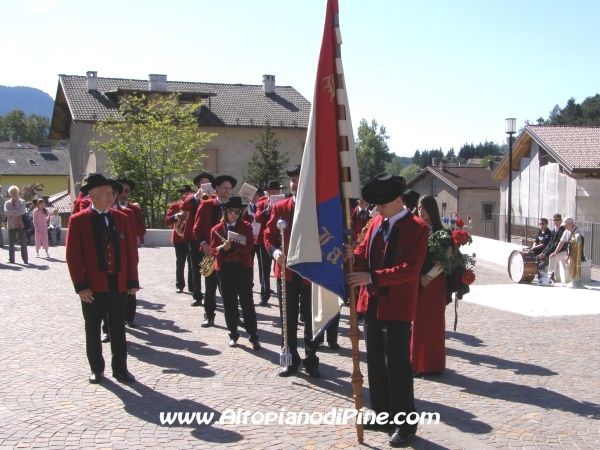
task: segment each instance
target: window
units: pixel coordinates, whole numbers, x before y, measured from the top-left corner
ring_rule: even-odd
[[[441,217],[443,218],[447,217],[447,211],[448,203],[446,202],[442,202],[441,207]]]
[[[438,193],[438,179],[434,177],[433,179],[432,177],[432,194],[430,194],[434,197],[436,197]]]
[[[28,160],[31,165],[37,165],[36,161],[32,159],[30,159]]]
[[[13,159],[8,159],[8,163],[11,164],[16,164],[16,161]]]
[[[218,149],[204,149],[203,151],[199,152],[201,156],[202,155],[207,155],[200,160],[203,165],[205,171],[213,173],[219,173],[218,166],[219,168],[218,159]]]
[[[493,203],[483,203],[483,211],[484,221],[493,221]]]

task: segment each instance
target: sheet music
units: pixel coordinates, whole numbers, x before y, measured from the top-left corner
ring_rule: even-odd
[[[214,188],[212,187],[211,183],[203,183],[202,185],[201,183],[201,188],[204,193],[210,193],[208,194],[214,193],[216,192]]]
[[[227,239],[232,241],[233,242],[237,242],[242,245],[246,245],[246,236],[232,231],[228,231],[227,235]]]
[[[251,201],[258,189],[246,183],[244,183],[237,194],[243,199],[248,200],[246,201]]]
[[[270,203],[273,205],[280,201],[285,200],[285,194],[279,194],[275,195],[271,195],[269,198]]]

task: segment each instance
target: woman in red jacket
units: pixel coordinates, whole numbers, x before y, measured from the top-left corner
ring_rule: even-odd
[[[215,270],[219,273],[225,318],[230,337],[229,346],[236,347],[239,336],[238,328],[238,307],[237,298],[239,297],[244,319],[244,326],[254,350],[259,350],[261,347],[258,341],[256,312],[254,307],[252,290],[253,272],[253,261],[251,255],[254,244],[254,237],[252,227],[249,223],[242,221],[242,214],[245,207],[240,196],[231,196],[223,205],[223,220],[211,229],[210,249],[212,256],[216,257]],[[243,236],[237,238],[233,233]],[[245,237],[245,243],[240,241]]]

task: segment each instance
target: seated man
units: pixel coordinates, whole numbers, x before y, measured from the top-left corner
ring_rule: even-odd
[[[555,266],[558,261],[568,263],[570,244],[570,239],[575,232],[579,233],[583,238],[584,236],[583,231],[576,226],[574,219],[567,217],[561,225],[567,229],[563,234],[554,252],[549,256],[549,269],[552,274],[555,270]]]
[[[549,260],[549,256],[555,251],[561,239],[565,229],[561,224],[562,220],[562,216],[559,214],[555,214],[553,217],[553,228],[552,226],[550,241],[543,250],[536,258],[536,262],[538,263],[538,278],[542,278],[540,274],[541,272],[545,272],[548,265]]]
[[[540,228],[535,239],[535,243],[533,247],[529,250],[536,256],[540,255],[546,247],[550,241],[551,236],[551,232],[548,228],[548,220],[545,218],[541,218],[539,222],[539,226]]]

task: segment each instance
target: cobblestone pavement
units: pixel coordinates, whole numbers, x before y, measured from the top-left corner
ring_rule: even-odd
[[[107,449],[178,448],[301,448],[305,449],[354,448],[387,448],[388,434],[366,431],[364,446],[357,445],[353,425],[160,425],[160,412],[214,412],[217,416],[228,408],[265,411],[326,412],[331,408],[352,408],[350,343],[348,337],[348,309],[342,310],[340,352],[325,347],[320,351],[322,379],[314,380],[303,374],[285,379],[277,377],[280,347],[277,309],[273,298],[270,307],[257,307],[262,350],[253,352],[243,334],[238,347],[230,350],[220,303],[214,328],[200,329],[203,309],[190,307],[191,295],[175,294],[173,248],[140,248],[142,290],[138,296],[137,329],[128,329],[129,368],[138,381],[130,386],[116,382],[109,372],[101,385],[89,385],[80,303],[72,288],[64,259],[64,247],[51,248],[52,260],[30,258],[31,266],[6,265],[7,251],[0,249],[0,377],[0,448],[102,448]],[[412,447],[421,449],[498,448],[600,448],[600,365],[598,316],[545,317],[534,318],[461,302],[458,332],[447,331],[447,370],[441,375],[415,379],[417,410],[441,413],[440,425],[421,425]],[[478,283],[506,278],[505,268],[480,262]],[[368,406],[364,343],[360,343],[365,402]],[[447,330],[451,330],[454,308],[447,308]]]

